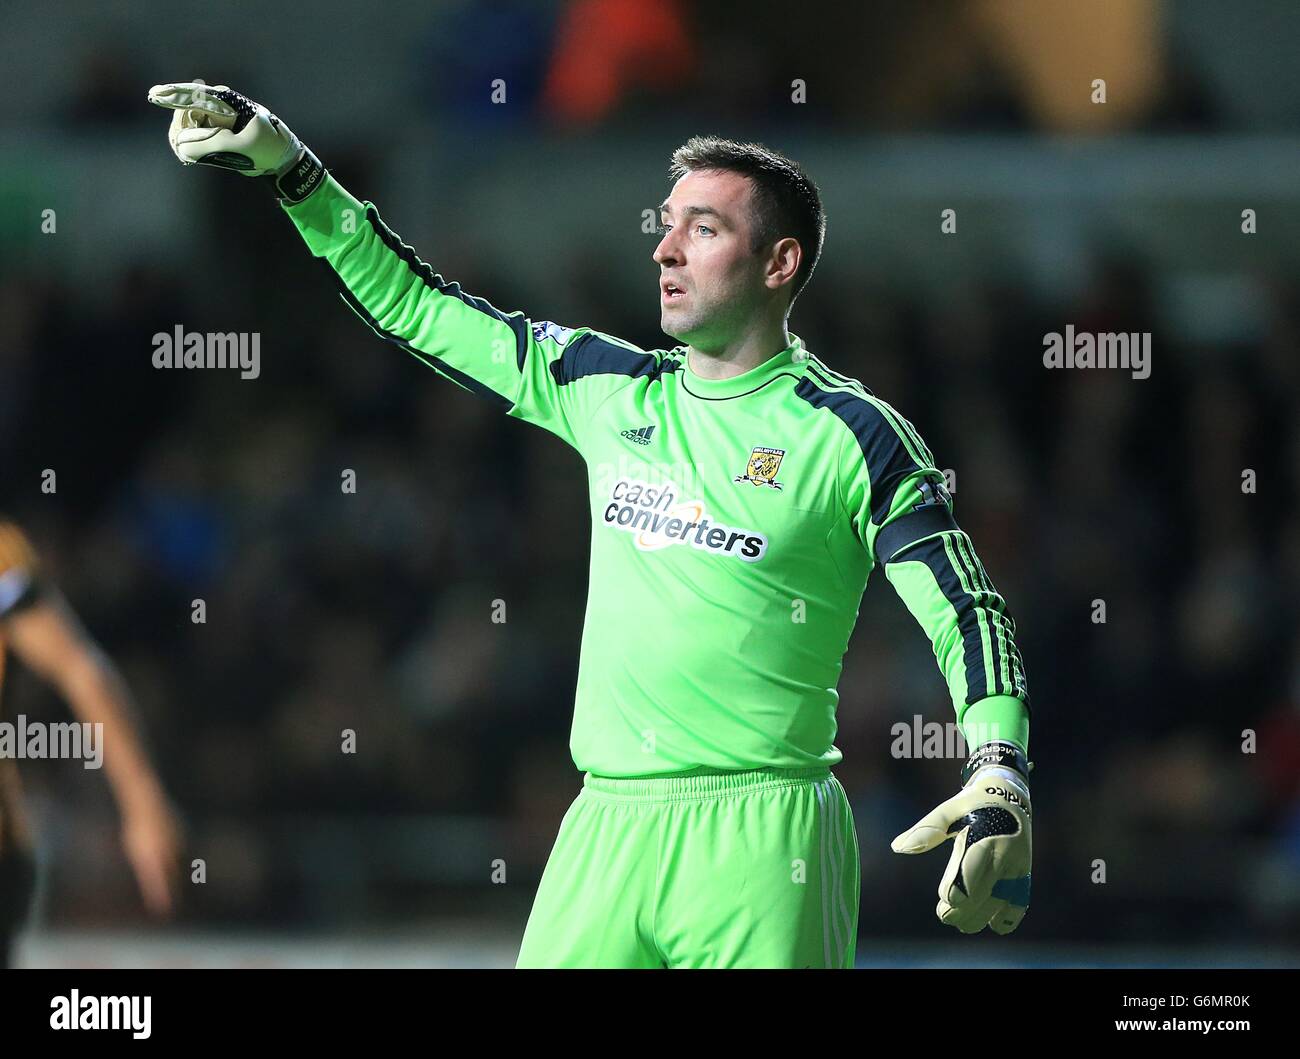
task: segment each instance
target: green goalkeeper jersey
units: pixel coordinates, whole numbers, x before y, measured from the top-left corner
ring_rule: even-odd
[[[969,741],[974,723],[1027,749],[1028,696],[1012,618],[954,517],[943,475],[913,425],[862,385],[829,369],[797,339],[754,369],[725,380],[702,379],[692,371],[685,347],[651,352],[588,327],[571,328],[499,310],[437,274],[386,226],[371,203],[358,201],[329,175],[314,193],[297,205],[282,204],[312,252],[333,267],[344,299],[378,334],[510,415],[547,429],[578,450],[587,464],[592,528],[590,578],[570,746],[577,768],[611,778],[715,769],[792,768],[837,764],[837,684],[868,576],[878,564],[927,634]]]

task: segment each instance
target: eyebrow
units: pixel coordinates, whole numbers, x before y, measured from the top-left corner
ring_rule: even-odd
[[[725,217],[718,211],[712,207],[704,206],[689,206],[684,208],[683,212],[686,217],[705,216],[711,216],[716,218],[721,221],[725,221]],[[672,210],[667,200],[659,207],[660,213],[667,213],[671,214]]]

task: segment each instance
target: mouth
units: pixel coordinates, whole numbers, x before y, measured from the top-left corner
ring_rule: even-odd
[[[686,291],[674,283],[667,281],[661,281],[661,302],[664,304],[669,304],[680,300],[685,297]]]

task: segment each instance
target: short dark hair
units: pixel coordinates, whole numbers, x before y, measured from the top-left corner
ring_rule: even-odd
[[[818,187],[796,162],[772,149],[757,143],[735,141],[714,136],[695,136],[673,152],[668,175],[674,183],[688,172],[712,170],[730,171],[749,177],[752,183],[753,251],[757,252],[778,239],[790,236],[799,241],[804,258],[793,282],[791,304],[806,285],[821,254],[826,228],[825,214]]]

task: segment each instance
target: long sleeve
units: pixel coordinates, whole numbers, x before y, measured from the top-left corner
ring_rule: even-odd
[[[1029,696],[1024,665],[1015,640],[1016,625],[1004,598],[998,593],[976,553],[970,537],[957,525],[942,472],[914,427],[888,404],[873,397],[869,400],[874,413],[870,428],[860,434],[867,441],[850,454],[848,504],[861,540],[931,642],[936,660],[948,686],[957,717],[969,744],[996,738],[1010,740],[1028,751]]]
[[[522,312],[504,313],[437,274],[386,226],[372,203],[359,201],[328,174],[320,187],[299,204],[281,204],[315,257],[323,259],[333,272],[344,300],[380,337],[399,346],[454,383],[501,408],[510,415],[541,426],[582,451],[583,427],[596,405],[631,378],[658,369],[657,355],[588,328],[566,328],[549,321],[528,319]]]

